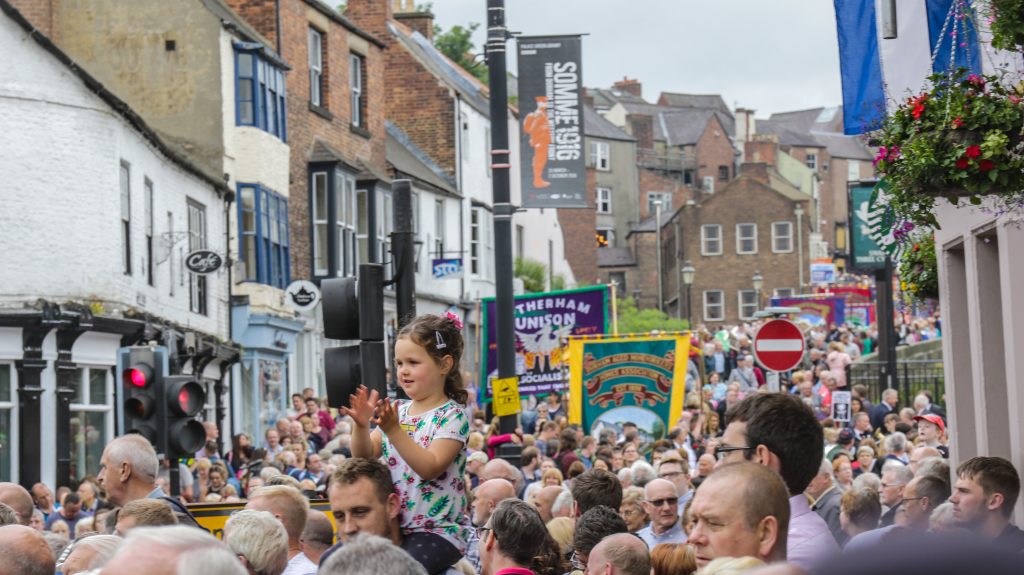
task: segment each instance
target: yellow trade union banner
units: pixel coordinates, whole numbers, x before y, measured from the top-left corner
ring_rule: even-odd
[[[231,503],[218,503],[190,504],[186,507],[195,518],[201,527],[207,530],[217,538],[222,540],[224,527],[233,512],[245,509],[246,501]],[[310,506],[312,510],[323,512],[329,519],[336,533],[336,524],[330,509],[330,503],[327,499],[310,500]]]

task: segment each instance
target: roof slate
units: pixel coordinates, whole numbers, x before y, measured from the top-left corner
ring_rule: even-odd
[[[635,266],[637,262],[630,248],[618,247],[597,248],[597,263],[598,267],[610,267]]]
[[[473,81],[435,47],[420,33],[400,24],[393,22],[388,22],[388,27],[403,46],[411,53],[438,78],[442,80],[458,93],[466,102],[484,116],[490,118],[489,101],[485,93],[485,88],[482,84]]]
[[[592,108],[584,105],[584,132],[586,136],[604,139],[626,141],[636,141],[636,139],[628,133],[613,124]]]

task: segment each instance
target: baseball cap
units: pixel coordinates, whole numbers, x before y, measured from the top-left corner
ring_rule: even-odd
[[[853,442],[854,438],[854,434],[852,430],[848,428],[844,428],[839,434],[838,439],[838,444],[847,444]]]
[[[934,414],[926,414],[924,415],[915,416],[914,419],[916,422],[922,420],[927,421],[935,425],[939,428],[940,432],[945,433],[945,423],[940,415]]]

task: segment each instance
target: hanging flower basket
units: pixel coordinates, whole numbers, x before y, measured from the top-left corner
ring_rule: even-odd
[[[934,235],[930,232],[919,232],[911,235],[907,247],[899,257],[898,271],[900,282],[900,290],[905,301],[910,304],[923,302],[927,299],[937,299],[939,294],[937,262],[935,250]]]
[[[933,75],[930,79],[932,90],[910,98],[887,118],[881,129],[871,140],[879,148],[874,163],[876,172],[888,182],[887,200],[897,217],[919,225],[938,227],[933,211],[937,198],[946,198],[956,205],[962,197],[968,197],[971,204],[980,205],[983,197],[992,196],[996,212],[1024,210],[1024,83],[1011,87],[1003,86],[995,76],[980,76],[961,70],[951,76]]]

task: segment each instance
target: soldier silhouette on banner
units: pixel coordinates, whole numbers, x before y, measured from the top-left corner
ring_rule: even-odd
[[[539,96],[536,100],[536,110],[525,117],[523,124],[524,132],[529,135],[533,156],[532,166],[533,170],[533,188],[548,188],[551,184],[543,178],[544,172],[548,158],[548,150],[552,140],[551,127],[547,114],[547,97]]]

